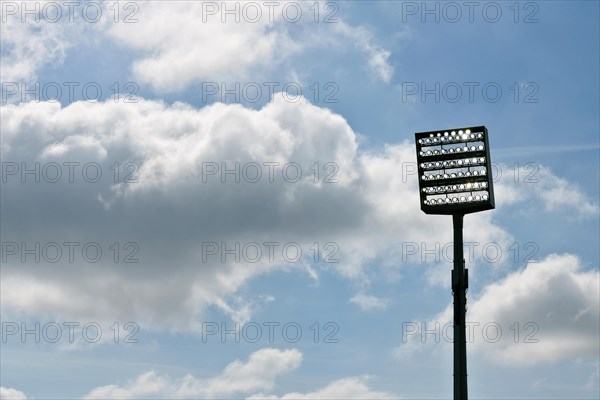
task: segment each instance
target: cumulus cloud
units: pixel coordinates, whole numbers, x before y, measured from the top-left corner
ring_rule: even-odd
[[[22,392],[18,390],[11,388],[0,387],[0,399],[3,400],[25,400],[27,399],[26,395]]]
[[[579,259],[572,254],[552,254],[537,262],[531,262],[522,270],[510,273],[504,278],[487,286],[477,298],[469,299],[467,317],[467,339],[470,351],[481,354],[500,364],[518,366],[527,366],[567,359],[578,359],[596,361],[600,346],[598,342],[600,313],[598,301],[600,294],[600,276],[598,270],[584,270]],[[405,356],[433,350],[433,346],[450,345],[452,338],[452,317],[453,309],[451,305],[440,314],[420,326],[410,326],[407,343],[395,349],[398,356]],[[426,328],[432,332],[428,336],[423,334]]]
[[[114,385],[109,385],[96,388],[86,395],[85,399],[123,399],[146,398],[163,398],[167,399],[202,398],[208,399],[219,398],[230,398],[246,393],[260,390],[264,391],[271,390],[274,386],[277,377],[298,368],[302,361],[302,355],[297,349],[281,350],[269,348],[265,348],[252,353],[246,362],[237,360],[229,364],[220,375],[209,379],[201,379],[188,375],[180,379],[173,379],[167,376],[163,376],[153,371],[146,372],[122,386]]]
[[[600,346],[598,342],[599,333],[600,307],[598,303],[600,296],[600,276],[598,270],[583,270],[581,262],[576,256],[568,254],[551,254],[538,263],[529,263],[525,269],[510,274],[504,279],[488,286],[469,308],[469,319],[473,321],[494,321],[502,327],[506,327],[506,338],[495,343],[485,340],[476,342],[474,348],[501,363],[527,365],[578,357],[597,359],[596,355],[600,352]],[[520,323],[520,337],[515,341],[515,326],[512,331],[508,328],[515,323]]]
[[[398,251],[405,242],[435,246],[431,243],[451,243],[448,218],[429,218],[417,210],[418,200],[414,148],[409,141],[367,153],[359,148],[356,135],[343,117],[302,99],[292,104],[279,94],[260,110],[219,103],[198,109],[182,103],[170,104],[139,99],[139,103],[77,102],[65,107],[55,103],[33,102],[2,107],[2,151],[4,180],[2,230],[11,234],[2,240],[28,246],[60,242],[63,254],[59,262],[36,262],[33,256],[9,255],[2,269],[3,310],[80,320],[135,321],[141,326],[162,329],[199,331],[207,307],[215,307],[239,322],[248,320],[259,299],[238,297],[237,292],[252,279],[277,269],[296,269],[318,279],[319,270],[310,267],[314,255],[308,247],[318,241],[322,257],[329,254],[339,262],[327,264],[335,272],[368,285],[370,272],[365,267],[375,259],[385,260],[384,266],[395,269],[409,261]],[[478,213],[466,222],[465,240],[508,242],[510,236],[492,220],[490,213]],[[103,253],[99,261],[89,262],[82,254],[85,243],[97,243]],[[291,263],[281,248],[290,242],[298,245],[303,255]],[[69,261],[69,250],[63,243],[78,241],[74,261]],[[378,306],[372,299],[356,297],[355,301]],[[264,243],[279,243],[272,256]],[[263,176],[254,184],[258,164]],[[227,249],[237,248],[236,255],[225,255]],[[206,244],[216,245],[209,257]],[[125,264],[125,258],[139,262]],[[294,167],[282,173],[285,165]]]
[[[115,264],[109,256],[96,263],[69,262],[66,255],[49,269],[43,268],[31,257],[25,268],[19,257],[9,260],[2,272],[3,307],[82,318],[134,318],[154,326],[190,329],[206,306],[213,305],[234,317],[248,316],[248,301],[237,301],[232,295],[250,278],[267,272],[284,263],[281,244],[271,260],[265,247],[257,262],[230,257],[223,262],[219,253],[204,261],[202,242],[232,247],[265,242],[302,243],[306,255],[309,241],[328,242],[362,222],[352,217],[356,208],[365,208],[365,198],[349,198],[355,178],[356,148],[355,135],[342,117],[304,102],[294,105],[278,99],[258,112],[238,106],[218,104],[198,110],[181,104],[168,107],[158,102],[142,102],[126,107],[112,103],[74,103],[67,107],[48,103],[28,103],[2,108],[2,159],[16,168],[38,168],[39,175],[10,175],[2,193],[4,210],[12,210],[2,219],[3,229],[12,232],[7,241],[34,244],[84,240],[103,243],[104,256],[114,251],[107,248],[113,243],[129,244]],[[263,175],[260,183],[236,182],[235,175],[223,184],[221,174],[202,175],[207,162],[222,167],[223,162],[258,163]],[[297,183],[287,182],[281,166],[294,162],[305,174]],[[324,163],[335,165],[337,183],[323,183]],[[317,161],[320,175],[317,184],[309,169]],[[123,264],[123,257],[134,254],[140,263]],[[129,172],[135,172],[137,183],[123,183]],[[40,225],[34,210],[45,210],[44,223]],[[27,219],[37,226],[32,232],[22,223]],[[269,168],[263,164],[278,165],[271,180]],[[85,165],[94,166],[89,177],[83,173]],[[126,162],[133,162],[132,170],[126,169]],[[102,179],[94,183],[99,171]]]

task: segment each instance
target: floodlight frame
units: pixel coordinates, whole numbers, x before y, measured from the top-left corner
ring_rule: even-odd
[[[453,129],[447,129],[415,133],[417,164],[421,210],[427,214],[449,215],[458,214],[465,214],[494,209],[495,205],[493,186],[492,166],[490,155],[488,129],[484,126],[476,126]],[[461,168],[472,168],[467,166],[444,168],[424,168],[422,165],[433,162],[446,162],[479,158],[485,158],[484,163],[477,163],[477,167],[485,167],[485,175],[454,178],[447,178],[428,180],[423,179],[427,172],[443,170],[443,171]],[[432,196],[436,196],[452,194],[462,193],[472,195],[477,192],[487,192],[487,200],[461,202],[444,204],[426,204],[432,194],[424,192],[429,188],[453,185],[470,184],[477,183],[486,185],[485,189],[480,190],[444,191]],[[483,137],[470,140],[470,138],[442,144],[426,144],[421,142],[425,139],[451,137],[449,133],[466,132],[476,135],[482,133]],[[483,143],[484,150],[480,150],[478,145],[475,151],[471,151],[459,153],[431,155],[422,155],[430,149],[456,149],[452,145],[469,144],[472,148],[472,143]]]

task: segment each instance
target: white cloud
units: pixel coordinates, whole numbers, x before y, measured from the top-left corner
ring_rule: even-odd
[[[170,2],[158,1],[140,3],[139,22],[134,24],[114,24],[109,31],[111,36],[121,44],[144,51],[145,55],[134,63],[133,70],[137,79],[141,82],[150,84],[157,90],[165,92],[181,90],[192,82],[246,79],[252,76],[252,71],[269,67],[292,51],[294,47],[287,39],[285,34],[268,22],[268,14],[254,24],[243,18],[236,24],[234,15],[229,15],[226,23],[221,22],[221,5],[226,3],[210,2]],[[220,9],[216,15],[210,15],[207,11],[210,3]],[[203,16],[207,17],[203,23]]]
[[[67,255],[49,268],[33,262],[21,263],[19,255],[12,257],[2,270],[3,310],[75,320],[135,321],[144,328],[199,331],[207,307],[217,307],[232,318],[242,322],[249,319],[258,299],[237,297],[237,291],[254,278],[280,268],[296,268],[317,280],[320,271],[306,267],[312,257],[310,245],[333,243],[337,262],[328,264],[335,272],[368,286],[370,271],[365,268],[372,260],[383,259],[386,268],[397,269],[407,261],[399,250],[406,241],[433,248],[435,243],[451,243],[450,219],[428,217],[419,211],[414,148],[410,142],[385,147],[382,151],[361,152],[355,133],[342,116],[302,100],[292,104],[279,95],[259,110],[219,103],[199,109],[180,103],[171,105],[140,99],[139,103],[77,102],[65,107],[50,103],[26,103],[2,107],[2,159],[19,167],[23,161],[30,170],[38,162],[41,175],[49,163],[77,162],[73,184],[69,180],[69,168],[63,167],[63,180],[55,184],[44,181],[20,184],[20,174],[10,175],[2,194],[3,209],[2,230],[11,233],[2,239],[15,242],[101,242],[104,251],[101,263],[67,262]],[[257,262],[228,258],[224,263],[218,255],[204,263],[202,243],[266,242],[299,243],[307,259],[287,265],[280,251],[271,261],[266,249]],[[230,175],[224,184],[220,175],[205,175],[206,162],[216,162],[220,169],[223,161],[249,163],[277,162],[281,166],[293,162],[300,164],[304,174],[298,184],[284,181],[280,167],[271,183],[268,168],[264,168],[260,183],[234,182]],[[493,221],[491,213],[479,213],[466,220],[465,241],[509,243],[511,237]],[[137,264],[114,263],[109,245],[137,242]],[[98,184],[82,180],[82,167],[92,161],[101,164],[103,175]],[[126,162],[133,162],[138,183],[123,183]],[[336,166],[338,183],[324,183],[326,162]],[[542,184],[551,189],[561,183],[551,177]],[[313,169],[317,161],[320,172],[316,184]],[[363,297],[363,304],[381,305]],[[434,273],[428,275],[432,283],[439,281]],[[44,210],[42,224],[36,210]],[[121,258],[128,254],[122,247]]]
[[[467,339],[470,352],[481,354],[497,363],[513,366],[527,366],[567,359],[597,361],[597,355],[600,351],[599,334],[600,307],[598,303],[600,296],[600,276],[598,270],[583,271],[580,260],[576,256],[568,254],[552,254],[536,263],[531,262],[522,270],[508,274],[505,278],[485,287],[480,296],[468,300],[467,323]],[[396,356],[401,357],[433,351],[441,345],[451,346],[453,306],[449,305],[443,312],[420,326],[413,326],[406,330],[406,343],[396,348]],[[425,328],[438,334],[424,335]]]
[[[335,25],[336,30],[357,46],[358,49],[367,56],[369,66],[374,76],[386,83],[390,83],[394,73],[394,68],[389,62],[389,57],[391,56],[391,52],[378,44],[374,41],[372,33],[364,27],[353,27],[342,21]]]
[[[274,386],[276,377],[298,368],[302,361],[302,355],[297,349],[283,350],[267,348],[252,353],[246,362],[237,360],[229,364],[220,375],[209,379],[199,379],[189,375],[179,379],[173,379],[167,376],[162,376],[152,371],[143,374],[123,386],[111,385],[96,388],[86,395],[85,399],[115,399],[154,398],[176,399],[193,398],[230,398],[241,394],[259,390],[271,390]]]
[[[381,299],[375,296],[362,294],[358,294],[350,299],[350,302],[357,304],[361,309],[365,311],[374,310],[384,310],[387,306],[387,302],[383,299]]]
[[[121,399],[154,398],[176,399],[197,398],[213,399],[239,397],[240,395],[261,392],[248,396],[249,400],[267,399],[272,400],[298,400],[321,399],[325,400],[378,399],[399,398],[387,392],[375,391],[368,387],[369,376],[350,377],[337,380],[318,390],[304,394],[296,392],[284,394],[280,397],[268,394],[275,389],[275,382],[277,378],[298,368],[302,362],[302,354],[297,350],[282,350],[267,348],[252,353],[246,362],[237,360],[231,363],[217,377],[202,379],[189,375],[176,379],[150,371],[143,374],[123,385],[109,385],[96,388],[86,395],[85,399]]]
[[[581,217],[597,215],[600,209],[599,205],[582,192],[581,188],[565,179],[557,176],[547,167],[533,162],[520,167],[516,170],[504,165],[500,165],[499,171],[503,171],[505,177],[498,176],[498,182],[495,186],[496,196],[499,200],[496,204],[501,207],[524,202],[534,208],[539,208],[540,203],[545,211],[554,212],[567,211],[572,215]]]
[[[51,64],[59,64],[63,61],[67,51],[71,45],[66,24],[62,23],[56,23],[36,22],[34,14],[22,15],[26,3],[8,2],[2,2],[2,18],[7,19],[0,24],[0,37],[2,66],[0,78],[1,83],[28,81],[35,79],[40,69]],[[48,0],[41,0],[26,6],[30,10],[41,10],[49,3],[55,3]]]
[[[34,241],[47,242],[76,240],[105,241],[104,252],[111,243],[138,242],[141,261],[137,264],[111,263],[109,257],[96,264],[62,262],[42,271],[33,263],[25,268],[15,259],[2,270],[3,308],[82,319],[124,318],[159,328],[196,329],[205,307],[213,305],[235,318],[246,319],[251,311],[251,300],[238,301],[233,295],[246,281],[283,264],[281,247],[273,262],[269,262],[266,250],[259,262],[224,262],[217,256],[207,262],[202,262],[202,242],[300,242],[306,255],[311,241],[335,240],[339,233],[360,222],[351,218],[355,208],[365,206],[363,199],[341,202],[353,189],[357,146],[353,132],[342,117],[304,102],[290,104],[279,98],[259,111],[219,104],[198,110],[179,104],[169,107],[161,103],[143,101],[128,106],[112,103],[74,103],[62,109],[59,104],[32,103],[2,108],[2,159],[21,165],[78,162],[75,183],[69,183],[69,168],[64,168],[61,183],[21,184],[19,174],[7,185],[10,189],[2,192],[3,204],[11,213],[2,219],[14,241],[31,240],[33,232],[20,228],[24,219],[33,218],[32,207],[43,207],[48,210],[43,226],[36,230]],[[202,182],[203,163],[215,161],[219,166],[228,159],[244,163],[255,162],[300,163],[306,177],[297,184],[284,182],[281,168],[271,184],[264,168],[261,183],[223,184],[219,175]],[[315,183],[308,169],[316,163],[332,162],[339,167],[338,184]],[[114,163],[124,166],[127,161],[137,162],[139,183],[114,184]],[[82,165],[102,160],[103,180],[94,185],[82,179]],[[319,217],[316,222],[305,218],[309,213]],[[122,226],[124,214],[131,225]],[[33,203],[26,205],[21,201],[24,197]],[[65,207],[64,195],[72,202]]]
[[[11,388],[0,387],[0,400],[25,400],[27,399],[26,395],[22,392],[18,390]]]
[[[2,63],[1,82],[34,82],[42,68],[63,64],[69,50],[75,50],[84,43],[80,38],[92,36],[94,44],[106,36],[118,45],[137,50],[132,66],[133,78],[141,85],[147,84],[159,92],[178,92],[198,82],[222,82],[263,80],[274,81],[273,73],[281,66],[294,66],[306,50],[323,46],[324,38],[346,48],[348,38],[367,59],[367,64],[376,77],[388,83],[394,70],[389,63],[390,51],[377,44],[371,31],[362,26],[351,26],[343,21],[339,12],[334,12],[336,23],[324,23],[325,13],[319,16],[319,22],[314,22],[314,5],[285,0],[270,5],[262,2],[242,1],[225,6],[223,2],[203,1],[191,2],[177,1],[156,1],[134,3],[135,7],[124,6],[119,12],[107,2],[100,2],[99,19],[95,21],[96,9],[84,11],[81,5],[69,6],[48,0],[40,0],[26,7],[20,3],[3,4],[3,17],[7,20],[1,24]],[[287,22],[293,17],[297,4],[302,7],[302,16],[298,22]],[[37,17],[30,13],[23,17],[25,8],[38,11]],[[288,79],[300,72],[292,69],[284,78]],[[237,7],[237,12],[227,14],[225,8]],[[129,15],[134,21],[123,22]],[[261,17],[254,20],[256,10]],[[9,96],[14,100],[21,96]],[[319,8],[326,7],[323,1]]]
[[[351,377],[337,380],[322,388],[313,392],[303,394],[295,392],[286,394],[280,397],[276,396],[271,396],[260,394],[249,397],[248,400],[314,400],[350,400],[354,399],[359,400],[364,400],[370,399],[374,400],[395,399],[399,397],[387,392],[374,391],[368,387],[368,382],[369,377],[365,376],[359,377]]]
[[[506,278],[485,288],[481,296],[470,305],[468,319],[472,321],[494,321],[504,328],[506,337],[496,343],[483,340],[474,342],[473,350],[482,352],[499,362],[511,365],[527,365],[579,357],[597,359],[597,355],[600,351],[599,333],[600,307],[598,303],[600,296],[600,277],[598,270],[582,271],[581,262],[577,257],[567,254],[552,254],[537,263],[530,263],[521,271],[509,274]],[[515,322],[520,324],[520,337],[515,341],[515,327],[510,328]],[[526,323],[530,323],[528,330],[524,328]]]
[[[149,85],[160,92],[176,92],[198,82],[223,82],[264,80],[273,81],[273,72],[283,65],[294,66],[307,49],[323,46],[323,39],[341,44],[349,39],[367,58],[368,64],[375,76],[387,83],[391,80],[393,69],[388,62],[391,52],[376,43],[371,32],[363,27],[353,27],[342,21],[339,15],[335,15],[337,23],[314,22],[314,4],[286,1],[269,4],[259,2],[237,2],[227,6],[232,13],[225,13],[226,3],[216,2],[140,2],[139,22],[132,24],[112,24],[107,31],[109,36],[120,44],[140,51],[141,55],[133,64],[133,74],[138,82]],[[301,17],[298,22],[290,22],[298,5],[302,8]],[[288,77],[297,75],[293,68]],[[255,20],[255,14],[262,17]]]

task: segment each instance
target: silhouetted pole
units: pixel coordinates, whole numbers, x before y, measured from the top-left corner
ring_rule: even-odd
[[[452,272],[452,287],[454,302],[454,400],[468,400],[467,381],[466,337],[466,292],[468,288],[468,270],[465,269],[465,265],[463,251],[463,214],[453,214],[454,246],[454,268]]]

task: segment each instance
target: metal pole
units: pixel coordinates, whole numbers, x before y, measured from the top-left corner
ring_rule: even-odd
[[[466,343],[466,293],[468,286],[468,270],[465,269],[465,265],[463,251],[463,214],[453,214],[454,248],[454,268],[452,272],[452,287],[454,303],[454,400],[468,400],[467,384]]]

